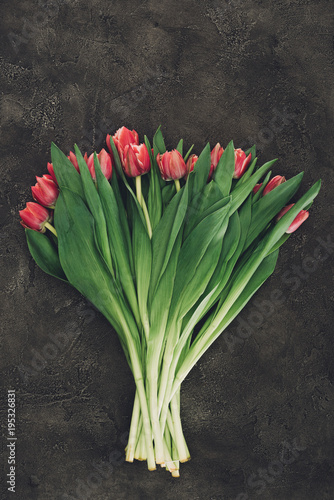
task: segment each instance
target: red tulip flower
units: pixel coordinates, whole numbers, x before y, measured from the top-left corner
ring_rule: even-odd
[[[129,177],[136,177],[144,174],[148,172],[151,167],[149,154],[147,148],[145,144],[135,145],[137,144],[129,144],[124,147],[123,154],[123,169]]]
[[[111,143],[110,145],[111,135],[109,134],[107,134],[106,139],[106,143],[109,150],[110,154],[112,154]]]
[[[292,233],[297,230],[300,225],[309,217],[309,212],[304,210],[301,210],[295,218],[291,224],[286,232],[288,234]],[[279,213],[276,218],[277,221],[281,219],[294,205],[295,204],[290,204],[282,209]]]
[[[51,212],[37,203],[32,202],[28,202],[24,210],[19,211],[20,216],[22,220],[21,223],[23,227],[32,229],[36,231],[44,233],[46,230],[45,225],[51,218]]]
[[[31,187],[33,197],[37,202],[46,207],[50,208],[54,208],[57,199],[59,194],[59,191],[57,186],[53,180],[51,175],[43,175],[43,177],[36,177],[37,182],[36,185]]]
[[[124,126],[117,130],[113,137],[114,142],[120,157],[120,158],[123,163],[123,153],[125,146],[132,144],[139,145],[139,140],[138,133],[134,130],[131,131]],[[110,135],[108,134],[106,139],[109,150],[112,152],[110,144]]]
[[[47,167],[48,172],[52,179],[58,187],[58,183],[54,172],[53,164],[48,162]]]
[[[187,171],[187,175],[188,177],[189,173],[193,171],[196,161],[197,163],[198,157],[198,156],[194,154],[191,154],[188,159],[186,165]]]
[[[158,154],[157,157],[157,162],[163,179],[167,181],[181,179],[187,175],[187,168],[183,158],[181,154],[175,149],[170,152],[166,152],[162,155]]]
[[[286,180],[284,176],[281,176],[277,175],[270,180],[266,186],[263,191],[263,196],[264,196],[271,191],[281,184],[285,182],[286,182]]]
[[[80,170],[77,159],[75,155],[71,150],[68,157],[68,158],[74,166],[76,170],[77,170],[79,174],[80,172]]]
[[[279,185],[285,182],[286,182],[286,177],[277,175],[270,180],[264,189],[262,194],[264,196],[274,189]],[[254,188],[253,187],[253,192],[255,195],[257,191],[261,188],[262,184],[261,182],[260,184],[256,184]]]
[[[256,184],[253,189],[253,193],[256,194],[258,192],[262,185],[262,183],[258,183],[260,184]]]
[[[221,147],[220,143],[217,143],[215,147],[212,149],[211,154],[211,163],[209,175],[209,179],[211,178],[213,173],[217,166],[222,155],[224,151],[223,147]]]
[[[247,157],[245,152],[239,148],[240,149],[235,149],[235,170],[233,176],[234,179],[239,179],[245,172],[251,160],[251,152]]]
[[[105,149],[102,149],[98,155],[97,155],[101,168],[103,174],[108,180],[111,178],[112,174],[112,163],[110,155],[109,155]],[[87,164],[92,177],[94,180],[96,179],[94,163],[94,153],[92,153],[88,158],[86,153],[84,158]]]

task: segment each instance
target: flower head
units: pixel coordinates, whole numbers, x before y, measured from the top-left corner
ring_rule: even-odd
[[[76,170],[77,170],[79,174],[80,172],[80,170],[76,156],[71,150],[68,157],[68,158],[74,166]]]
[[[194,169],[195,163],[197,162],[198,158],[199,157],[195,154],[191,154],[193,155],[190,155],[187,161],[186,166],[187,171],[187,175],[188,177],[189,173],[193,171]]]
[[[239,179],[245,172],[251,160],[251,152],[247,157],[246,154],[242,149],[238,148],[239,149],[235,149],[235,170],[233,176],[234,179]]]
[[[253,193],[256,194],[258,192],[262,185],[262,183],[258,183],[260,184],[256,184],[253,189]]]
[[[285,182],[286,182],[286,180],[284,176],[277,175],[270,180],[266,186],[263,191],[263,196],[264,196],[271,191],[281,184]]]
[[[43,177],[36,177],[37,182],[36,185],[31,187],[33,197],[37,202],[46,207],[54,208],[57,199],[59,194],[58,188],[51,175],[43,175]]]
[[[23,227],[32,229],[39,232],[45,232],[45,223],[51,220],[51,212],[37,203],[31,202],[26,203],[26,208],[20,211],[19,212],[21,219],[21,223]]]
[[[217,166],[222,155],[224,151],[223,147],[221,147],[220,143],[217,143],[215,147],[212,149],[211,154],[211,163],[209,175],[209,179],[211,178],[213,173]]]
[[[49,173],[49,174],[57,186],[58,186],[58,184],[54,171],[53,164],[48,162],[47,165],[47,169]]]
[[[132,144],[139,145],[139,140],[138,133],[134,130],[131,131],[124,126],[117,130],[113,137],[114,142],[120,157],[121,161],[123,161],[123,153],[125,146]],[[111,153],[112,152],[110,142],[111,137],[108,133],[106,141],[108,147]]]
[[[158,154],[157,157],[157,162],[163,179],[167,181],[181,179],[187,175],[187,168],[183,158],[181,154],[175,149],[170,152],[166,152],[162,155]]]
[[[108,180],[111,178],[112,174],[112,163],[110,155],[109,155],[105,149],[102,149],[98,155],[97,155],[101,168],[103,174]],[[96,178],[94,162],[94,153],[92,153],[88,158],[86,153],[84,158],[86,162],[92,177],[95,181]]]
[[[124,147],[123,153],[123,169],[129,177],[136,177],[144,174],[148,172],[151,167],[149,154],[147,148],[145,144],[135,145],[137,144],[129,144]]]
[[[286,182],[286,178],[283,176],[277,175],[271,179],[265,187],[262,194],[264,196],[274,189],[279,185],[285,182]],[[255,195],[260,188],[261,188],[262,184],[261,182],[260,184],[256,184],[254,188],[253,187],[253,192]]]
[[[290,225],[286,232],[288,234],[292,233],[297,230],[300,225],[309,217],[309,212],[304,210],[301,210]],[[294,205],[295,204],[290,204],[283,208],[279,213],[276,218],[277,221],[281,219]]]

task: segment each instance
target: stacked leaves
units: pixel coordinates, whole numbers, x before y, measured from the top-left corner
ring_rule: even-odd
[[[167,152],[160,128],[153,137],[153,148],[145,136],[145,141],[150,161],[150,171],[135,182],[124,175],[124,161],[112,138],[108,137],[116,171],[109,182],[103,174],[96,153],[94,158],[95,176],[94,180],[80,149],[74,148],[79,169],[52,143],[52,162],[59,189],[54,216],[57,238],[50,234],[26,229],[29,249],[37,264],[46,272],[71,284],[103,313],[117,333],[136,384],[136,392],[126,457],[127,461],[147,460],[149,470],[154,470],[159,463],[175,476],[179,476],[179,463],[190,459],[180,420],[180,385],[206,350],[231,322],[274,270],[280,246],[290,237],[287,232],[302,210],[308,210],[320,188],[320,180],[310,189],[277,221],[276,217],[296,193],[302,180],[302,173],[262,194],[269,183],[274,160],[259,167],[254,146],[250,151],[252,163],[239,179],[235,179],[235,150],[232,142],[227,146],[213,172],[209,145],[206,146],[183,180],[174,183],[161,179],[157,158]],[[183,140],[176,149],[183,155]]]

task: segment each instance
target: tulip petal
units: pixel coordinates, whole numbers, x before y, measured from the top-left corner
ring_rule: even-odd
[[[300,226],[309,216],[309,212],[304,210],[303,210],[299,212],[299,213],[292,223],[291,224],[286,232],[288,234],[290,234],[297,230]]]

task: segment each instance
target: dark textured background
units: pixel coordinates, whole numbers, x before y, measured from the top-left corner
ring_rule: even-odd
[[[1,0],[1,8],[1,183],[2,319],[2,381],[4,389],[17,388],[18,475],[16,496],[2,489],[3,498],[38,499],[93,498],[97,500],[122,499],[242,500],[259,498],[277,500],[334,499],[333,448],[333,298],[332,279],[334,247],[319,247],[319,241],[330,240],[333,232],[333,121],[334,113],[332,16],[334,12],[332,0],[165,1],[49,0]],[[244,331],[237,320],[229,329],[229,337],[221,337],[196,366],[182,386],[182,417],[193,460],[181,467],[181,479],[175,480],[162,470],[149,473],[143,463],[126,464],[120,458],[108,474],[96,475],[98,467],[107,463],[112,452],[123,449],[124,434],[129,428],[134,385],[118,341],[103,317],[94,311],[75,290],[41,272],[30,258],[17,213],[29,199],[34,176],[45,173],[52,139],[67,153],[75,141],[89,151],[102,146],[106,132],[113,132],[123,124],[151,136],[161,122],[169,148],[182,136],[189,147],[194,141],[198,153],[206,142],[227,144],[232,137],[237,147],[258,143],[261,163],[278,156],[275,173],[290,177],[305,169],[302,192],[320,177],[325,181],[308,220],[282,249],[276,271],[256,296],[258,304],[280,293],[281,303],[261,313],[253,300],[240,316],[253,329]],[[5,423],[5,400],[1,406],[1,423]]]

